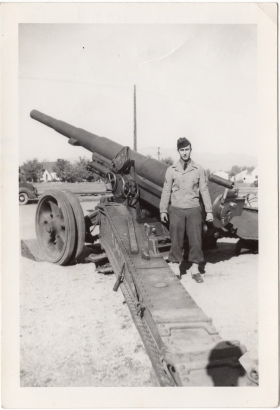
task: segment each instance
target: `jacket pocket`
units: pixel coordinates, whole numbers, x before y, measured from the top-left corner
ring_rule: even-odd
[[[179,177],[177,177],[173,180],[172,191],[173,192],[175,192],[179,190],[181,185],[181,182]]]
[[[198,178],[194,178],[192,182],[192,190],[196,193],[200,192],[199,191],[199,180]]]

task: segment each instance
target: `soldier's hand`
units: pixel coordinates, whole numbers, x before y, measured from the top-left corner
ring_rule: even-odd
[[[161,215],[161,222],[165,223],[168,222],[168,214],[166,212],[162,212]]]
[[[206,222],[213,222],[214,217],[213,219],[213,213],[209,212],[206,214]]]

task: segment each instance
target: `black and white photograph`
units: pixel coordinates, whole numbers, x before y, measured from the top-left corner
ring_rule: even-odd
[[[264,141],[275,147],[277,136],[261,135],[264,128],[260,81],[263,77],[259,47],[270,46],[276,39],[277,7],[272,3],[265,14],[273,28],[270,37],[265,41],[255,20],[255,4],[240,4],[240,13],[250,17],[240,22],[236,19],[210,20],[172,18],[172,13],[187,12],[187,4],[168,4],[157,4],[151,11],[158,19],[130,18],[120,7],[118,18],[105,17],[106,12],[119,4],[100,5],[100,19],[77,22],[53,20],[19,20],[17,27],[17,98],[18,154],[11,165],[18,174],[17,199],[19,235],[18,288],[18,388],[108,388],[155,387],[165,391],[162,387],[212,387],[211,394],[220,396],[221,388],[243,387],[225,390],[238,397],[245,388],[251,398],[266,386],[262,372],[264,339],[275,348],[275,334],[264,331],[261,309],[270,308],[263,299],[269,295],[267,287],[277,283],[277,254],[273,263],[263,259],[275,250],[266,243],[261,233],[265,223],[264,212],[275,216],[275,230],[277,225],[276,199],[271,208],[267,197],[265,209],[262,205],[263,192],[273,191],[273,198],[277,198],[276,178],[264,173],[264,157],[268,168],[277,169],[277,153],[268,166]],[[277,307],[265,325],[277,326]],[[223,11],[225,16],[230,16],[229,4],[222,4]],[[276,129],[277,116],[272,116],[268,124]],[[149,12],[149,6],[130,3],[122,6],[146,6],[145,17]],[[271,114],[276,109],[276,97],[273,93]],[[269,272],[264,280],[264,265]],[[273,60],[270,71],[276,70]],[[86,8],[79,11],[83,17]]]

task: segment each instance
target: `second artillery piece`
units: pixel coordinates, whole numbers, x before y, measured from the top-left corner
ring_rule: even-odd
[[[161,386],[257,385],[257,371],[253,368],[244,370],[238,359],[247,351],[239,342],[223,341],[211,320],[195,303],[163,258],[163,254],[170,246],[169,230],[160,221],[158,208],[167,167],[164,163],[146,157],[106,138],[100,137],[34,110],[30,113],[32,118],[52,128],[69,139],[69,143],[75,146],[81,146],[92,152],[91,168],[98,174],[110,182],[113,194],[112,198],[104,198],[91,214],[85,217],[77,197],[67,190],[57,191],[46,191],[39,200],[36,215],[36,232],[40,248],[46,260],[53,263],[64,265],[75,262],[81,254],[85,243],[99,242],[102,252],[98,255],[91,255],[87,260],[95,262],[108,258],[110,265],[104,271],[113,271],[116,276],[115,291],[120,286],[123,292],[133,319],[141,336]],[[213,245],[219,236],[242,236],[239,232],[245,224],[233,225],[232,220],[238,220],[244,212],[244,198],[238,196],[238,192],[233,183],[212,175],[209,179],[209,190],[213,206],[214,224],[204,224],[203,235],[206,245]],[[257,226],[253,221],[254,229],[246,239],[256,240]],[[93,235],[93,228],[99,225],[99,235]]]

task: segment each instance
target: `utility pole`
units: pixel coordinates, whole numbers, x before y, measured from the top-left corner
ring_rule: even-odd
[[[160,162],[160,147],[158,147],[158,159]]]
[[[136,85],[134,85],[134,151],[137,151],[137,128],[136,111]]]

